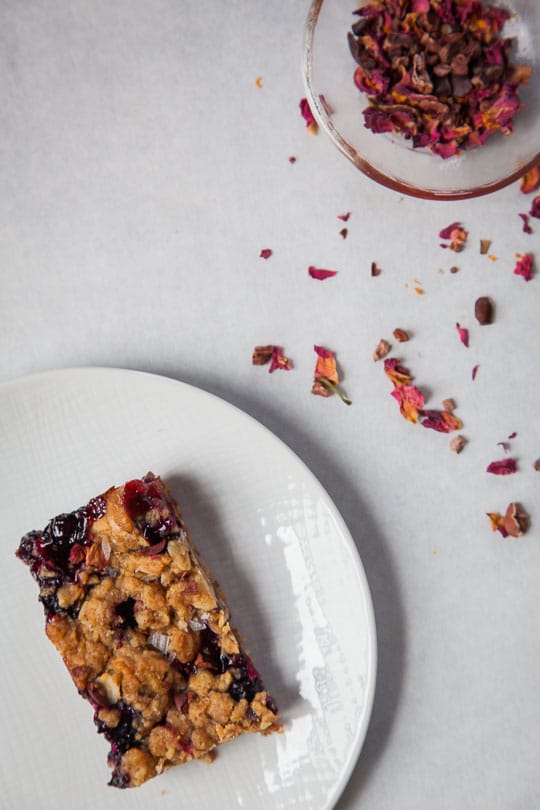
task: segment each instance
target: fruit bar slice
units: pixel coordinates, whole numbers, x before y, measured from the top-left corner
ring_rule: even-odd
[[[177,506],[161,480],[150,473],[145,478],[129,481],[122,487],[112,488],[77,511],[52,518],[43,531],[33,531],[23,536],[16,554],[27,565],[37,582],[46,616],[46,633],[60,653],[78,690],[93,706],[95,726],[111,744],[108,762],[112,770],[111,786],[135,787],[172,766],[196,759],[213,761],[216,746],[247,732],[278,732],[277,709],[236,632],[231,627],[225,600],[191,542]]]

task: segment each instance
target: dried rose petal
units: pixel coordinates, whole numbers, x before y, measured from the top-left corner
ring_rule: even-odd
[[[443,400],[442,404],[444,411],[451,412],[452,412],[456,409],[456,405],[455,401],[451,398],[450,398]]]
[[[382,359],[388,355],[391,349],[391,345],[386,339],[380,339],[373,353],[373,360],[378,361]]]
[[[378,276],[381,274],[382,270],[377,266],[376,262],[373,261],[371,264],[371,276],[373,277]]]
[[[327,398],[330,397],[332,393],[328,386],[323,384],[320,378],[316,378],[313,383],[311,391],[312,394],[320,396]]]
[[[401,343],[409,341],[410,338],[408,333],[404,330],[400,328],[393,329],[393,335],[396,340]]]
[[[540,195],[532,200],[531,208],[529,214],[532,218],[540,218]]]
[[[455,252],[460,252],[463,250],[468,237],[468,233],[458,221],[440,231],[439,236],[442,239],[450,240],[449,244],[441,244],[441,247],[450,249]]]
[[[464,448],[466,444],[466,440],[463,436],[459,435],[451,439],[450,445],[450,449],[457,454],[461,453]]]
[[[314,117],[308,102],[307,98],[302,98],[299,103],[299,106],[301,114],[304,119],[307,128],[312,134],[316,134],[318,131],[318,125]]]
[[[456,328],[460,339],[464,346],[467,347],[469,346],[469,334],[466,328],[461,327],[459,323],[456,323]]]
[[[290,370],[291,366],[290,360],[283,355],[280,346],[274,346],[273,352],[271,358],[271,363],[269,369],[269,373],[271,373],[277,369]]]
[[[462,227],[460,222],[455,222],[444,228],[439,232],[439,238],[442,239],[448,240],[452,238],[452,233],[461,228]]]
[[[504,517],[499,513],[486,513],[490,521],[491,527],[493,531],[499,531],[504,538],[508,537],[508,533],[504,526]]]
[[[338,219],[344,222],[347,222],[349,219],[351,215],[351,212],[349,211],[344,214],[338,215],[337,216]]]
[[[404,418],[413,423],[417,423],[419,415],[423,408],[424,404],[424,397],[421,391],[416,387],[412,385],[401,385],[394,388],[391,394],[398,402],[400,407],[400,412]]]
[[[463,428],[463,423],[451,413],[447,411],[440,411],[431,409],[421,412],[421,423],[423,427],[443,433],[447,433]]]
[[[314,375],[314,382],[312,388],[312,393],[320,396],[327,397],[333,394],[337,394],[344,403],[348,405],[352,404],[351,400],[346,397],[339,388],[339,377],[336,360],[335,353],[321,346],[314,345],[314,350],[317,355],[317,360]]]
[[[495,132],[512,133],[514,114],[520,109],[519,86],[528,81],[531,71],[526,65],[515,66],[510,63],[511,39],[498,36],[510,13],[504,9],[484,5],[476,0],[371,0],[354,12],[358,18],[348,36],[350,51],[357,64],[354,74],[354,82],[360,91],[367,94],[369,105],[363,112],[365,125],[375,133],[396,132],[410,140],[414,148],[425,148],[445,159],[457,154],[463,149],[481,145]]]
[[[509,458],[498,461],[491,462],[486,469],[486,472],[498,475],[509,475],[517,472],[517,463],[515,459],[511,458]]]
[[[480,254],[483,255],[488,254],[491,244],[491,240],[485,239],[481,239],[480,242]]]
[[[474,381],[476,378],[478,372],[479,366],[480,365],[475,365],[472,370],[472,380]]]
[[[342,237],[344,239],[346,238],[348,233],[348,229],[346,228],[344,228],[340,230],[339,233]]]
[[[297,159],[295,156],[289,156],[288,161],[292,164],[296,163]]]
[[[518,436],[517,432],[513,431],[507,438],[510,440],[512,440]]]
[[[255,85],[256,85],[258,89],[262,89],[263,85],[262,83],[262,79],[259,75],[255,80]]]
[[[457,266],[454,266],[450,267],[450,273],[454,274],[458,272],[459,272],[459,268]]]
[[[277,369],[290,370],[291,366],[290,360],[283,355],[280,347],[276,345],[267,345],[265,346],[256,346],[253,351],[252,360],[252,365],[264,365],[271,361],[269,369],[269,374]]]
[[[386,374],[395,386],[407,385],[411,382],[412,377],[408,369],[401,365],[396,358],[388,358],[384,360],[384,370]]]
[[[520,191],[525,194],[532,193],[540,184],[540,164],[538,164],[522,176],[520,184]]]
[[[510,448],[507,442],[497,442],[497,446],[500,446],[506,454],[508,452]]]
[[[533,258],[531,254],[527,253],[518,259],[517,263],[514,269],[514,274],[518,275],[523,277],[526,282],[531,281],[533,274]]]
[[[324,280],[331,277],[335,276],[337,273],[337,271],[326,269],[319,269],[313,266],[308,266],[308,274],[313,278],[319,280]]]
[[[314,378],[325,378],[336,384],[339,384],[339,377],[338,373],[335,353],[321,346],[314,345],[314,350],[317,355],[317,360],[314,374]]]
[[[260,253],[260,257],[264,259],[268,259],[271,255],[272,257],[273,252],[271,249],[267,248],[266,249],[262,249]]]
[[[522,219],[523,223],[522,231],[527,234],[532,234],[533,230],[530,225],[529,220],[529,216],[525,213],[519,213],[518,216]]]
[[[527,532],[529,525],[529,517],[528,515],[520,504],[513,502],[508,505],[504,518],[503,523],[504,528],[509,535],[516,538],[522,536]]]
[[[534,467],[535,471],[540,471],[540,458],[538,458],[533,464],[533,469]]]

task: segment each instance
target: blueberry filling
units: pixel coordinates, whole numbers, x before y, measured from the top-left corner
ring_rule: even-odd
[[[124,773],[116,766],[115,767],[108,785],[122,789],[129,787],[130,778],[128,774]],[[109,763],[112,767],[113,763],[109,759]]]
[[[239,655],[235,657],[234,665],[235,669],[239,670],[239,675],[231,684],[228,691],[235,701],[239,701],[245,699],[250,703],[257,693],[264,690],[264,686],[259,674],[255,669],[250,659],[244,655]]]
[[[29,568],[40,589],[40,598],[48,618],[62,611],[58,604],[57,595],[58,589],[67,582],[73,582],[76,578],[77,571],[86,558],[86,547],[90,545],[89,529],[94,522],[105,514],[107,504],[103,498],[99,497],[91,500],[87,506],[68,514],[61,514],[50,520],[43,531],[31,531],[22,538],[16,554]],[[76,613],[77,607],[72,605],[65,612],[72,616]]]
[[[220,641],[217,635],[208,627],[201,631],[200,638],[201,645],[200,652],[204,661],[214,672],[222,674],[233,666],[232,658],[226,654],[222,652]]]
[[[227,671],[231,670],[234,677],[228,691],[235,701],[246,699],[250,703],[257,693],[264,690],[264,686],[259,674],[248,656],[242,654],[230,656],[222,652],[220,641],[217,635],[210,628],[205,628],[201,633],[201,640],[200,653],[204,661],[214,672],[222,674]]]
[[[156,545],[161,542],[179,534],[179,528],[174,509],[158,480],[151,476],[147,476],[143,479],[134,479],[125,484],[123,494],[123,505],[126,512],[131,518],[150,545]],[[164,550],[166,544],[160,549]]]
[[[136,730],[133,724],[138,713],[133,707],[121,700],[110,708],[118,710],[121,716],[116,727],[108,727],[98,716],[99,710],[98,708],[94,715],[94,722],[97,728],[98,733],[102,733],[111,744],[111,755],[114,757],[122,754],[132,747],[137,747],[141,744],[136,740]]]

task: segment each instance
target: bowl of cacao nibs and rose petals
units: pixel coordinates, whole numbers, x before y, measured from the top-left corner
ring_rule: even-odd
[[[399,192],[429,199],[459,199],[479,196],[499,189],[516,180],[540,160],[540,0],[326,0],[313,0],[306,27],[303,66],[307,99],[317,123],[355,166],[374,180]]]

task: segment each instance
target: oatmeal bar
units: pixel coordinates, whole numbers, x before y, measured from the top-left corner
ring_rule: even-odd
[[[277,708],[230,622],[224,597],[201,560],[188,535],[178,508],[161,480],[150,473],[146,477],[109,490],[76,511],[53,518],[42,531],[32,531],[22,538],[17,553],[36,579],[46,616],[46,633],[60,653],[78,690],[93,706],[95,726],[111,744],[108,762],[112,770],[111,786],[136,787],[167,768],[195,759],[213,761],[216,746],[246,732],[278,732]]]

